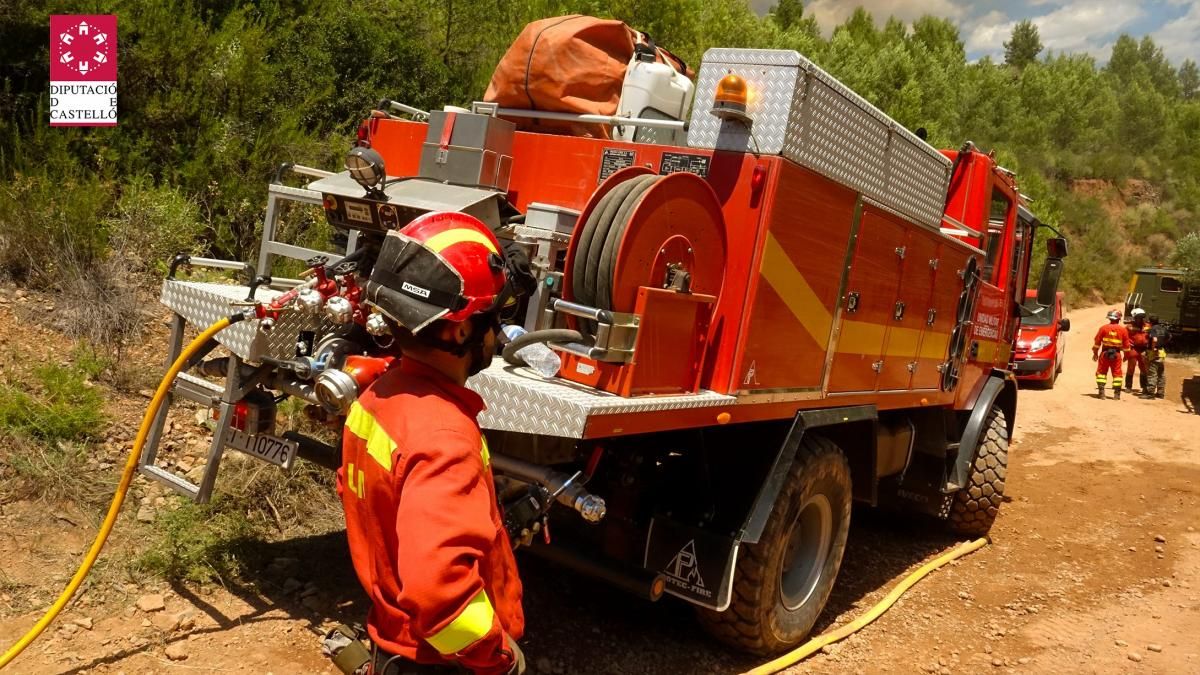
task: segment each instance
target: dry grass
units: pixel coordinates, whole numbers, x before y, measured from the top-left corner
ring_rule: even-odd
[[[113,255],[88,267],[66,264],[59,284],[62,291],[54,327],[69,336],[114,352],[114,361],[120,361],[123,344],[139,336],[146,318],[145,308],[150,305],[133,280],[129,263],[123,256]]]
[[[109,472],[99,472],[89,465],[89,449],[82,443],[58,441],[49,444],[26,436],[7,434],[0,439],[6,449],[0,469],[0,503],[23,499],[31,499],[49,503],[72,502],[87,508],[103,505],[110,500],[117,483],[116,476]]]

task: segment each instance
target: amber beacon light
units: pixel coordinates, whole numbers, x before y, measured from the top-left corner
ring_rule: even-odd
[[[710,113],[723,119],[733,119],[748,123],[752,120],[747,114],[747,108],[748,88],[745,79],[731,72],[718,81],[715,93],[713,106]]]

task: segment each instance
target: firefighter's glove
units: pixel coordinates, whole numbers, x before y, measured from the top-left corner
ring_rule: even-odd
[[[505,263],[506,271],[512,291],[518,298],[530,295],[537,288],[537,281],[532,271],[530,262],[524,247],[514,242],[509,244],[505,247]]]
[[[549,497],[545,490],[539,486],[529,486],[503,505],[505,526],[514,548],[530,544],[534,535],[541,531],[541,521],[544,515],[544,509]]]
[[[524,675],[526,668],[525,657],[515,640],[510,636],[506,634],[506,647],[511,652],[512,660],[512,665],[507,675]]]
[[[1098,361],[1098,352],[1094,350],[1092,353],[1092,360],[1094,361]]]
[[[322,653],[333,661],[334,665],[345,675],[366,675],[370,669],[370,654],[361,640],[362,630],[358,626],[352,627],[341,624],[328,631],[322,640]]]

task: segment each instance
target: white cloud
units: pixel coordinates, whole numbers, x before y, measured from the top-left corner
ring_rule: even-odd
[[[1098,57],[1107,57],[1106,45],[1111,45],[1111,37],[1144,15],[1139,3],[1129,0],[1118,0],[1102,4],[1091,0],[1076,0],[1044,15],[1030,18],[1038,29],[1041,40],[1046,49],[1058,52],[1086,52]],[[989,20],[976,22],[967,35],[966,46],[968,52],[989,54],[997,57],[1003,54],[1003,43],[1010,38],[1012,30],[1017,22],[998,17],[996,12],[991,12]]]
[[[960,27],[968,54],[1003,58],[1003,44],[1009,37],[1020,15],[1013,16],[1022,4],[1028,12],[1043,12],[1040,16],[1028,17],[1037,25],[1042,42],[1048,52],[1064,53],[1088,53],[1103,62],[1109,57],[1116,37],[1136,25],[1143,28],[1147,14],[1155,20],[1150,24],[1160,26],[1149,34],[1176,65],[1186,58],[1200,61],[1200,0],[1161,0],[1165,5],[1186,8],[1186,12],[1178,18],[1164,22],[1162,15],[1166,10],[1162,3],[1157,6],[1138,0],[1025,0],[1001,10],[994,9],[978,16],[973,15],[983,10],[971,0],[811,0],[804,3],[804,14],[815,17],[826,37],[837,26],[849,18],[857,7],[865,7],[881,25],[890,15],[908,22],[927,14],[950,19]],[[751,7],[761,15],[779,0],[749,0]]]
[[[1155,42],[1163,48],[1165,54],[1173,63],[1178,64],[1185,59],[1200,61],[1200,0],[1191,0],[1188,12],[1182,16],[1167,23],[1150,35]]]
[[[814,17],[824,33],[828,35],[832,30],[850,17],[858,6],[865,8],[879,24],[893,16],[907,23],[927,14],[957,20],[966,16],[966,9],[956,0],[857,0],[853,1],[837,0],[814,0],[810,3],[804,3],[804,13]]]

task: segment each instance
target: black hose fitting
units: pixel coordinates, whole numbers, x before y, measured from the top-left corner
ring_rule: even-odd
[[[190,263],[190,255],[181,252],[175,255],[169,264],[167,279],[174,279],[177,269],[181,265]]]

